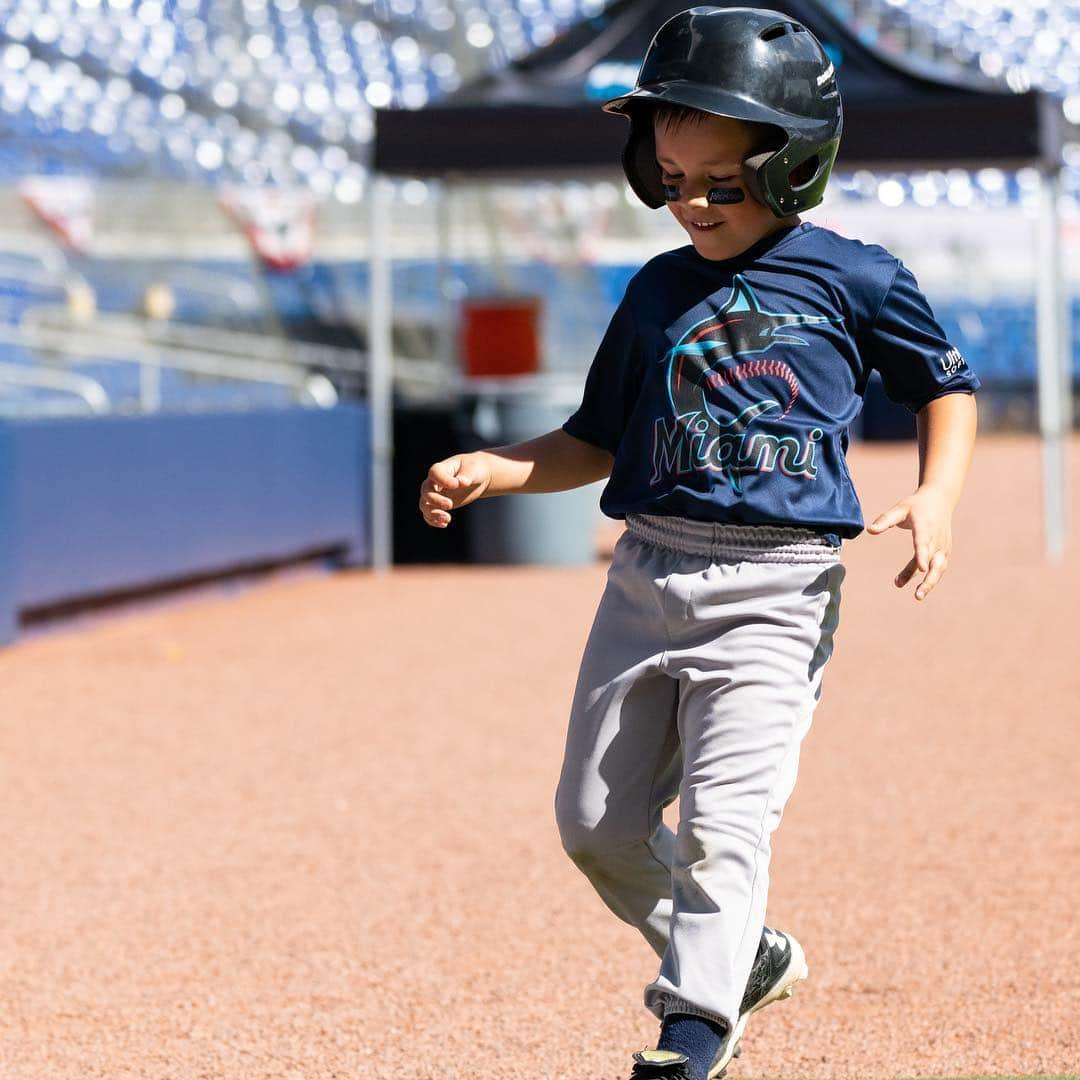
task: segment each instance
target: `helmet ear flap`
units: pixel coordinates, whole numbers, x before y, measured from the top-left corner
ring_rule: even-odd
[[[655,158],[656,151],[651,116],[634,113],[631,117],[631,129],[622,154],[622,162],[625,174],[632,189],[642,202],[652,210],[666,205],[660,173]]]
[[[789,142],[779,150],[767,150],[748,157],[743,164],[743,178],[752,195],[771,210],[776,217],[783,217],[813,208],[821,203],[824,190],[838,149],[839,137],[817,147],[794,146]],[[810,170],[808,175],[793,183],[793,176],[800,171]],[[789,157],[794,159],[794,166],[789,164]]]

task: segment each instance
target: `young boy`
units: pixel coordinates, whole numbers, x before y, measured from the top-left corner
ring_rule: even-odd
[[[945,337],[909,270],[888,252],[804,222],[797,213],[820,203],[838,147],[843,116],[833,68],[819,42],[801,24],[774,10],[697,7],[674,16],[657,31],[632,92],[604,104],[632,121],[622,163],[634,192],[651,208],[666,204],[692,242],[652,258],[631,278],[588,373],[581,405],[559,429],[515,445],[455,455],[433,465],[421,487],[420,510],[431,526],[447,527],[453,508],[502,493],[559,491],[609,477],[599,503],[605,515],[626,520],[580,665],[555,805],[563,846],[615,915],[636,927],[662,959],[658,976],[644,988],[644,1004],[662,1022],[658,1048],[635,1053],[632,1079],[703,1080],[723,1075],[752,1012],[789,994],[808,969],[795,937],[764,926],[771,837],[794,785],[801,742],[809,727],[839,619],[842,539],[858,536],[864,522],[843,454],[872,368],[879,370],[889,396],[918,415],[920,484],[869,524],[872,535],[896,525],[912,531],[913,555],[894,580],[899,588],[921,573],[915,596],[924,600],[945,571],[951,547],[950,520],[972,455],[978,380]],[[678,833],[663,825],[662,810],[679,796]]]

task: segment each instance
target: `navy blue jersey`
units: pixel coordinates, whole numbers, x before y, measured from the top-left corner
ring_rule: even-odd
[[[849,425],[859,412],[871,369],[879,371],[888,397],[915,412],[935,397],[954,392],[974,392],[982,385],[939,326],[912,273],[883,247],[846,238],[807,221],[775,232],[732,259],[710,260],[689,245],[654,256],[634,275],[614,313],[586,378],[581,406],[561,425],[570,435],[608,450],[616,459],[599,503],[606,516],[623,519],[627,512],[670,514],[717,522],[800,526],[827,535],[835,545],[864,529],[860,504],[845,462]]]

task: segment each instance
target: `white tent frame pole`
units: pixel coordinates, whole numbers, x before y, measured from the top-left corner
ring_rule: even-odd
[[[1066,456],[1071,383],[1067,327],[1062,269],[1060,209],[1060,169],[1056,166],[1041,168],[1037,228],[1036,317],[1038,414],[1042,448],[1044,553],[1049,560],[1061,560],[1064,550],[1066,535]]]
[[[371,503],[372,569],[383,573],[392,567],[392,420],[393,414],[392,385],[393,350],[392,341],[392,255],[389,242],[392,190],[390,180],[372,173],[369,203],[369,257],[370,281],[368,331],[368,397],[371,425]]]
[[[436,258],[437,288],[440,307],[440,321],[438,345],[440,359],[446,370],[452,370],[456,361],[454,302],[451,265],[453,202],[454,192],[449,179],[444,178],[429,185],[434,189],[435,202],[437,251]]]

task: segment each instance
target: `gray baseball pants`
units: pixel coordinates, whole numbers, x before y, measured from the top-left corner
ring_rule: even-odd
[[[809,729],[837,624],[844,569],[838,549],[807,529],[721,524],[668,516],[630,514],[614,550],[606,584],[585,647],[573,699],[555,808],[562,845],[614,914],[639,930],[661,959],[659,974],[644,990],[644,1004],[661,1022],[665,1012],[692,1013],[734,1026],[764,925],[772,835],[795,784],[801,741]],[[681,803],[677,834],[662,822],[662,810],[678,796]]]

